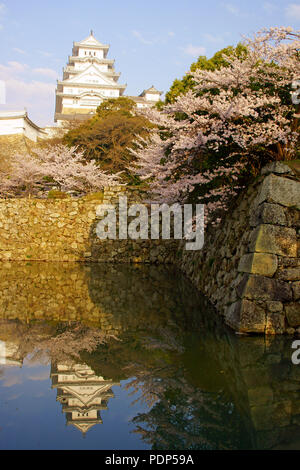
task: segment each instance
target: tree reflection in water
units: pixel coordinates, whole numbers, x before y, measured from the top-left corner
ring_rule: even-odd
[[[25,360],[38,364],[51,364],[52,386],[58,389],[57,398],[66,413],[68,422],[85,432],[101,421],[100,411],[106,408],[108,399],[113,398],[112,386],[121,383],[122,390],[143,404],[143,411],[131,419],[140,438],[154,449],[223,449],[280,447],[299,436],[300,412],[299,371],[290,361],[290,344],[287,338],[239,338],[222,325],[221,321],[212,308],[190,283],[170,269],[162,269],[157,267],[125,266],[22,263],[1,265],[0,306],[0,338],[7,346],[7,361],[21,364]]]

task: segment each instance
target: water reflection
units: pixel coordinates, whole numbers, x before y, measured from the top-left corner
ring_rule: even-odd
[[[300,448],[300,367],[291,363],[291,340],[287,338],[238,337],[226,328],[204,298],[181,275],[157,267],[56,264],[35,263],[31,264],[13,263],[0,266],[0,397],[6,404],[0,407],[0,418],[3,428],[0,434],[0,447],[5,448],[10,425],[16,436],[24,415],[15,416],[8,401],[16,399],[21,410],[26,409],[24,395],[28,387],[20,374],[27,371],[34,383],[34,393],[38,396],[46,393],[41,381],[46,372],[51,381],[48,388],[56,393],[56,412],[61,411],[68,428],[64,432],[59,417],[45,420],[52,401],[52,395],[47,396],[38,418],[42,432],[51,425],[50,448],[80,446],[78,436],[84,435],[87,448],[109,448],[103,441],[107,434],[111,448],[193,449]],[[33,430],[28,426],[25,447],[34,446]],[[32,368],[42,368],[38,376],[32,378]],[[72,428],[78,434],[69,434]],[[24,432],[20,440],[25,443]]]
[[[63,364],[52,364],[51,371],[52,388],[57,389],[57,401],[61,403],[62,407],[62,411],[66,414],[67,425],[73,425],[85,435],[93,426],[99,423],[102,424],[102,420],[100,414],[100,410],[107,410],[107,401],[115,396],[111,389],[112,387],[121,384],[110,380],[106,380],[102,377],[97,376],[91,368],[85,364],[75,364],[71,365]]]

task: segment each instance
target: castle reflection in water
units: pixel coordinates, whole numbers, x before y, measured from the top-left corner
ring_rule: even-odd
[[[120,383],[105,379],[96,375],[90,367],[84,364],[65,365],[63,364],[56,364],[51,366],[51,372],[52,388],[57,389],[57,400],[62,406],[62,410],[66,415],[67,425],[73,425],[85,435],[95,424],[102,424],[100,410],[106,410],[109,399],[115,397],[111,389],[114,385],[119,387]]]
[[[1,380],[10,368],[26,368],[26,361],[50,368],[50,377],[58,405],[65,415],[67,424],[81,431],[87,438],[98,430],[104,433],[110,410],[102,422],[101,413],[116,404],[113,389],[118,390],[118,400],[125,400],[128,393],[122,385],[131,380],[133,389],[146,403],[137,417],[128,411],[128,416],[148,448],[163,449],[238,449],[300,448],[300,367],[291,363],[291,339],[284,337],[238,337],[225,327],[206,300],[183,277],[157,267],[79,265],[7,263],[0,266],[0,392],[6,389]],[[5,431],[5,404],[0,411],[1,426],[0,445]],[[46,410],[41,410],[41,427],[46,414]],[[19,420],[16,414],[15,425],[17,430]],[[117,412],[122,412],[123,401]]]
[[[85,364],[77,364],[69,361],[69,364],[57,363],[51,363],[51,371],[50,376],[52,384],[52,389],[57,389],[57,401],[61,404],[63,413],[65,413],[67,425],[71,425],[80,430],[84,436],[91,428],[97,424],[102,424],[101,414],[101,410],[108,410],[108,400],[115,397],[112,388],[114,386],[120,386],[120,382],[115,382],[112,380],[105,380],[102,376],[97,376],[91,368]],[[23,366],[23,359],[20,358],[18,352],[18,346],[10,342],[0,341],[0,366],[10,368]]]

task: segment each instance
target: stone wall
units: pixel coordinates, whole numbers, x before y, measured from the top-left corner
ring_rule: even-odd
[[[77,199],[68,198],[64,199],[0,199],[0,261],[61,261],[66,262],[75,261],[108,262],[157,263],[170,263],[173,259],[178,242],[174,241],[146,240],[100,240],[96,234],[96,226],[100,219],[96,214],[97,208],[100,204],[116,204],[120,194],[124,193],[124,187],[106,188],[102,198],[90,196]],[[127,191],[128,203],[139,202],[139,197],[136,191]]]
[[[211,230],[206,234],[205,244],[202,252],[182,252],[182,256],[177,257],[177,264],[201,291],[206,294],[224,318],[226,323],[238,332],[275,334],[284,332],[293,333],[300,326],[300,182],[295,172],[286,165],[277,163],[266,166],[260,176],[237,201],[225,220],[222,226]]]
[[[204,248],[200,251],[185,251],[185,242],[154,240],[100,240],[96,234],[96,227],[99,220],[96,215],[97,206],[103,203],[116,204],[119,196],[125,189],[121,187],[106,189],[102,199],[89,197],[78,199],[47,200],[43,199],[16,199],[0,200],[0,261],[66,261],[153,263],[160,264],[173,263],[189,277],[199,290],[207,296],[230,327],[241,333],[264,333],[269,334],[294,333],[300,326],[300,215],[300,178],[286,165],[277,163],[267,166],[257,179],[237,201],[220,227],[211,229],[206,233]],[[141,196],[135,191],[127,191],[128,203],[139,202]]]

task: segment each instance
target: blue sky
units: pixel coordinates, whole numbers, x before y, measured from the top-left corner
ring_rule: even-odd
[[[19,110],[26,107],[32,120],[40,125],[53,124],[56,79],[61,79],[62,69],[71,53],[73,41],[79,41],[87,37],[92,28],[98,41],[112,45],[108,56],[116,60],[116,71],[121,72],[120,83],[128,83],[126,94],[135,95],[154,84],[160,90],[167,91],[175,78],[181,78],[200,54],[210,56],[223,47],[236,44],[240,40],[242,35],[250,35],[263,27],[274,26],[290,26],[300,30],[300,1],[276,0],[263,1],[257,0],[222,1],[214,0],[153,0],[149,2],[134,0],[116,0],[112,2],[101,0],[0,0],[0,80],[5,80],[7,93],[7,105],[0,105],[0,110],[9,109]]]

